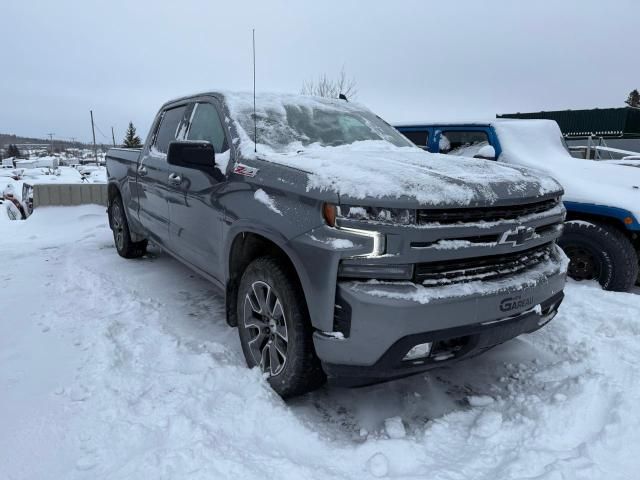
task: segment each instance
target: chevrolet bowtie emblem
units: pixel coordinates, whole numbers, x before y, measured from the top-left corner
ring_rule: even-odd
[[[510,244],[513,246],[518,246],[523,244],[531,239],[535,236],[535,229],[530,227],[524,226],[519,226],[514,229],[509,230],[503,233],[498,242],[498,244]]]

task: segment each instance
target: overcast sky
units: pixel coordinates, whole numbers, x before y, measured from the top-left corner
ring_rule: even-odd
[[[342,67],[356,80],[359,92],[357,100],[390,121],[485,118],[504,112],[622,106],[629,91],[640,86],[639,36],[640,1],[636,0],[437,1],[242,1],[184,0],[178,1],[0,0],[0,132],[40,137],[54,131],[57,137],[75,137],[87,141],[91,138],[89,110],[93,110],[98,127],[97,140],[107,142],[112,125],[119,141],[129,120],[133,120],[143,138],[160,103],[183,94],[214,89],[250,90],[252,86],[251,55],[251,28],[256,28],[258,90],[298,92],[303,82],[325,72],[336,76]]]

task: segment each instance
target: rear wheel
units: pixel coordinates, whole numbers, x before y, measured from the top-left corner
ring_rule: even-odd
[[[111,203],[108,210],[109,218],[109,223],[113,232],[114,240],[118,254],[125,258],[137,258],[143,256],[146,252],[147,244],[147,240],[136,242],[132,241],[128,224],[124,210],[121,197],[117,196]]]
[[[578,221],[570,221],[565,224],[563,235],[558,242],[570,259],[568,275],[575,280],[597,280],[605,290],[620,291],[627,291],[632,288],[638,277],[638,257],[630,240],[621,232],[614,227],[608,225]]]
[[[246,269],[240,282],[237,303],[239,337],[248,367],[256,366],[265,373],[272,388],[284,398],[306,393],[319,387],[325,382],[325,376],[315,352],[312,337],[312,329],[308,316],[306,304],[300,288],[291,272],[276,257],[266,256],[254,260]]]

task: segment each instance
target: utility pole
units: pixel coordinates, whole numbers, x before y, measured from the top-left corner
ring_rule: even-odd
[[[53,153],[53,135],[54,137],[55,133],[49,133],[47,134],[50,138],[50,148],[49,146],[50,153]]]
[[[91,121],[93,140],[94,156],[96,164],[98,164],[97,151],[97,149],[95,137],[95,131],[93,115],[92,110],[90,110]]]
[[[114,129],[113,125],[111,128],[112,132],[112,138],[114,148],[116,146],[114,130]]]

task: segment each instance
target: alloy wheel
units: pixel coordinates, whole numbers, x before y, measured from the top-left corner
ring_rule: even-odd
[[[284,369],[287,359],[288,335],[285,314],[280,300],[270,285],[263,281],[257,281],[252,283],[251,287],[245,295],[243,313],[243,321],[249,337],[248,346],[255,364],[259,366],[262,371],[272,376],[276,376]]]
[[[117,203],[114,203],[111,208],[112,216],[112,223],[115,243],[119,251],[124,248],[124,221],[122,211]]]

